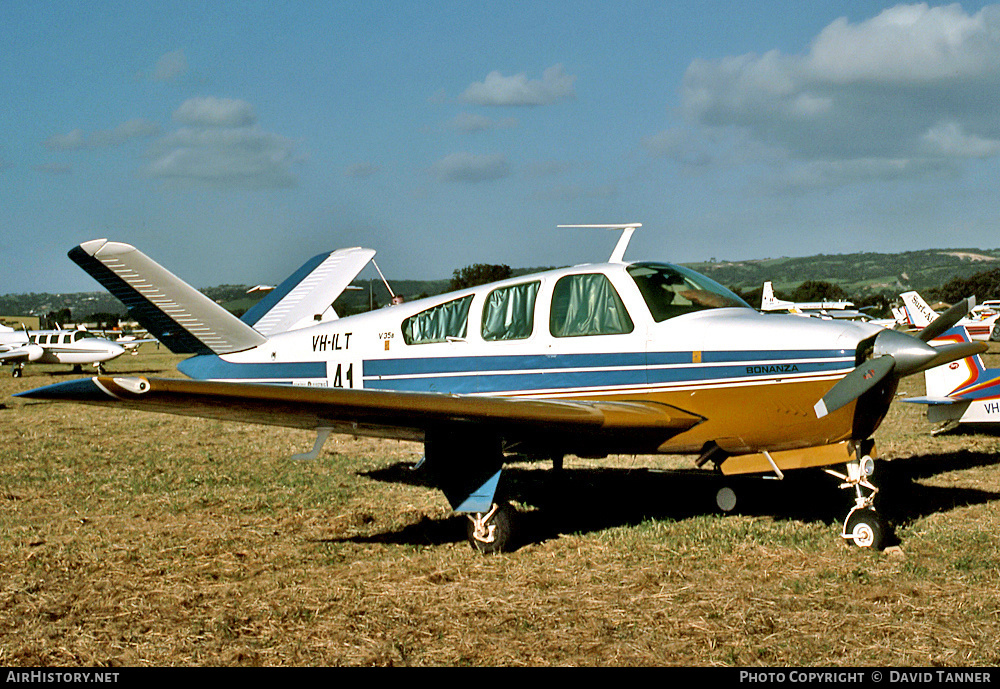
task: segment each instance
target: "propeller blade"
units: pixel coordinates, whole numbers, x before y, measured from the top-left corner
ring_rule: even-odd
[[[917,335],[920,340],[927,342],[935,338],[950,328],[969,313],[975,305],[975,297],[973,296],[958,302],[922,329]]]
[[[817,418],[821,418],[855,400],[876,385],[890,373],[895,366],[895,361],[891,355],[884,355],[865,362],[854,369],[832,387],[814,407]]]
[[[891,373],[898,378],[904,377],[986,351],[988,347],[984,342],[960,342],[933,347],[920,337],[935,324],[936,320],[916,337],[892,330],[884,330],[876,337],[873,348],[874,357],[858,366],[834,385],[814,407],[818,419],[860,397]],[[954,307],[937,319],[941,321],[947,317],[945,330],[965,313],[963,309]],[[972,303],[971,299],[955,306],[962,306]]]
[[[985,342],[961,342],[935,347],[937,355],[925,365],[921,366],[917,372],[925,370],[939,366],[971,356],[977,355],[987,351],[989,347]]]

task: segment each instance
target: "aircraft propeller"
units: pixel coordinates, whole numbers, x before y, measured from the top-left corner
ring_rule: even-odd
[[[891,374],[901,378],[984,351],[986,347],[982,342],[956,343],[933,347],[927,343],[947,330],[964,317],[975,306],[975,298],[971,297],[955,304],[915,335],[887,329],[875,336],[869,358],[863,362],[833,386],[814,407],[817,417],[821,418],[859,398]]]

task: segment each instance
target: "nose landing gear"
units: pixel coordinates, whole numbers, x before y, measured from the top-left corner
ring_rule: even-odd
[[[824,470],[829,474],[842,480],[840,487],[855,491],[855,504],[848,514],[844,522],[842,537],[860,547],[882,550],[888,533],[888,527],[885,521],[873,508],[874,499],[879,489],[868,480],[874,472],[874,460],[859,448],[857,460],[847,463],[847,473],[843,474],[829,469]]]

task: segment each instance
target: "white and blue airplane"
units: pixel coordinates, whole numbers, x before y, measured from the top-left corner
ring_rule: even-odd
[[[127,244],[99,239],[71,249],[70,257],[127,305],[133,317],[173,352],[193,354],[177,367],[191,380],[106,376],[70,381],[21,393],[24,397],[95,404],[308,429],[318,434],[313,450],[299,457],[316,457],[330,432],[411,440],[424,443],[423,466],[455,511],[469,515],[468,539],[476,550],[495,553],[511,545],[514,508],[501,497],[500,475],[507,457],[551,459],[558,465],[564,455],[687,453],[727,475],[758,474],[781,479],[786,471],[820,466],[853,492],[854,503],[843,523],[842,537],[862,547],[880,547],[888,527],[874,509],[872,432],[881,424],[901,378],[985,350],[982,343],[927,344],[972,306],[963,302],[915,337],[864,323],[761,314],[726,288],[697,273],[669,263],[625,261],[624,254],[637,224],[602,226],[623,232],[608,261],[541,272],[341,318],[317,319],[375,252],[358,248],[317,256],[239,319]],[[721,509],[732,509],[736,495],[726,487],[716,496]],[[315,274],[326,269],[333,287],[320,293]]]
[[[104,364],[122,355],[127,350],[121,345],[82,329],[25,330],[19,331],[9,328],[4,328],[0,333],[0,364],[11,363],[13,377],[22,377],[25,363],[58,364],[73,365],[76,371],[80,371],[84,364],[92,364],[100,373],[104,373]]]

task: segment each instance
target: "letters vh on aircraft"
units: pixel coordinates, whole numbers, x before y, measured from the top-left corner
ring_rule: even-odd
[[[925,381],[926,395],[922,397],[908,398],[902,401],[928,405],[926,414],[929,422],[943,424],[934,434],[962,424],[991,426],[1000,423],[1000,369],[987,369],[979,355],[975,355],[925,371]],[[936,339],[937,343],[967,343],[973,341],[966,326],[956,325]]]
[[[501,473],[506,457],[552,459],[558,464],[564,455],[688,453],[726,475],[759,474],[780,478],[791,469],[823,467],[853,492],[854,504],[844,522],[843,537],[863,547],[879,546],[887,527],[873,509],[873,433],[885,415],[901,377],[984,350],[981,343],[926,344],[972,306],[964,302],[915,337],[863,323],[760,313],[722,286],[690,270],[669,263],[624,261],[624,253],[637,224],[602,226],[623,231],[609,261],[529,275],[342,318],[326,309],[375,253],[369,249],[345,249],[315,257],[240,319],[230,314],[128,244],[93,240],[71,250],[70,257],[127,305],[133,317],[173,352],[194,354],[178,366],[191,380],[101,376],[34,389],[23,396],[301,428],[318,432],[313,458],[330,432],[423,441],[424,467],[456,512],[469,514],[469,540],[475,549],[494,553],[511,543],[512,506],[502,499]],[[734,494],[726,487],[718,495],[720,508],[731,508]]]

